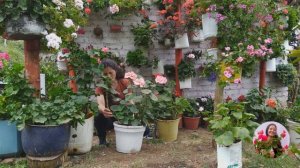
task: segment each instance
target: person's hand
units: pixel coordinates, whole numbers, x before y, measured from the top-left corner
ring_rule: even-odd
[[[103,110],[102,109],[102,114],[103,114],[105,118],[109,118],[114,116],[113,115],[110,109],[106,108]]]

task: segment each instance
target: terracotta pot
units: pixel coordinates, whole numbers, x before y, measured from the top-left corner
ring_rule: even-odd
[[[122,28],[122,26],[121,25],[113,24],[111,25],[110,26],[110,31],[116,33],[117,32],[121,32]]]
[[[192,130],[194,130],[198,129],[199,124],[200,120],[200,117],[188,117],[184,116],[183,119],[184,128]]]

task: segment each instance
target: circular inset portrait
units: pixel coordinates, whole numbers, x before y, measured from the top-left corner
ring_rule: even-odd
[[[288,132],[286,128],[281,124],[277,122],[271,121],[262,124],[256,129],[254,135],[253,139],[253,143],[255,147],[256,152],[266,157],[271,158],[275,158],[286,152],[289,146],[290,142],[290,137]]]

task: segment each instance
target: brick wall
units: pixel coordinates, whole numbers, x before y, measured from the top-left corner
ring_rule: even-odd
[[[111,51],[118,55],[120,57],[126,57],[127,52],[136,48],[134,45],[133,35],[130,31],[130,25],[134,25],[140,22],[141,19],[135,16],[131,16],[118,22],[123,24],[122,32],[116,33],[111,33],[109,26],[112,21],[105,18],[103,13],[100,12],[91,16],[88,24],[85,28],[86,32],[85,34],[78,37],[77,41],[82,47],[86,47],[91,44],[96,48],[109,47]],[[224,93],[224,97],[225,99],[228,95],[234,99],[243,94],[245,95],[250,89],[254,88],[258,88],[259,77],[258,72],[259,66],[257,65],[257,69],[256,73],[252,77],[248,79],[243,78],[242,83],[238,85],[234,84],[226,87]],[[192,89],[183,89],[184,96],[192,98],[208,95],[214,95],[215,83],[212,83],[202,78],[197,77],[192,79]],[[166,64],[175,64],[175,48],[167,48],[155,42],[146,52],[151,59],[153,56],[157,56]],[[287,92],[288,88],[283,86],[275,80],[274,73],[267,73],[266,85],[271,87],[273,90],[273,95],[281,101],[285,106],[288,94]],[[210,49],[210,42],[211,41],[207,40],[200,43],[190,43],[190,49],[183,49],[183,53],[184,53],[193,49],[202,50],[204,54],[209,47]],[[143,68],[139,70],[134,69],[142,75],[147,77],[151,77],[151,68]],[[98,24],[103,30],[103,37],[98,37],[94,35],[93,30]],[[150,20],[157,20],[156,8],[152,8],[150,11]],[[197,62],[197,67],[201,64],[203,64],[206,60],[202,58],[202,59]],[[126,69],[129,70],[130,68]]]

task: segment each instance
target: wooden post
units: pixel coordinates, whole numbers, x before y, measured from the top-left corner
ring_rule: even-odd
[[[24,42],[24,46],[25,64],[25,68],[26,76],[29,81],[37,91],[35,96],[39,97],[40,93],[39,94],[40,86],[40,66],[39,62],[40,62],[39,56],[40,50],[40,39],[35,39],[31,40],[25,40]]]
[[[259,85],[259,90],[262,94],[263,93],[263,89],[265,86],[266,72],[266,61],[261,61],[260,64],[260,70]]]
[[[180,63],[181,62],[183,53],[182,54],[182,49],[175,49],[175,80],[176,84],[175,89],[175,95],[178,97],[182,96],[182,90],[180,88],[179,78],[178,71],[178,66]],[[179,1],[177,5],[178,5],[179,21],[181,18],[181,5]],[[178,24],[180,24],[179,22]]]
[[[214,106],[214,110],[216,110],[218,104],[222,103],[223,102],[224,88],[220,86],[219,85],[219,80],[220,82],[219,75],[217,75],[216,84],[215,91]],[[211,48],[217,48],[217,37],[213,37],[215,38],[211,38]],[[221,60],[221,57],[218,53],[217,60]]]

